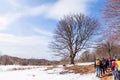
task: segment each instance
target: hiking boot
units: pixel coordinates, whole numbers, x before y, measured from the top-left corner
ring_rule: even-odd
[[[100,78],[100,76],[97,77]]]
[[[98,77],[98,75],[95,76]]]

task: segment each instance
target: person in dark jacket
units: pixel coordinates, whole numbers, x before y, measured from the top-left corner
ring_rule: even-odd
[[[100,65],[101,71],[101,75],[104,75],[105,74],[106,66],[106,61],[103,57],[101,60],[101,67]]]

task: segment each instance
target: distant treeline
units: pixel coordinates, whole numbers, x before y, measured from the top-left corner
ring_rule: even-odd
[[[16,57],[12,57],[7,55],[2,55],[4,56],[0,56],[0,64],[3,65],[50,65],[57,64],[60,62],[56,61],[51,61],[44,59],[24,59]]]

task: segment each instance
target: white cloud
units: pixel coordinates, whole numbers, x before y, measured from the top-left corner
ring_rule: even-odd
[[[32,36],[18,36],[11,34],[4,33],[0,33],[0,52],[1,50],[2,54],[5,54],[9,55],[27,58],[33,57],[38,58],[42,58],[43,56],[40,55],[44,55],[44,58],[48,55],[48,57],[52,54],[48,52],[49,50],[48,45],[51,40],[50,38],[44,35],[45,36],[34,36],[36,35]]]
[[[49,36],[50,36],[50,37],[54,35],[54,34],[48,31],[36,28],[33,29],[33,30],[38,33],[42,35]]]
[[[18,7],[16,8],[23,6],[20,4],[19,3],[17,0],[6,0],[9,4],[15,8]]]
[[[29,6],[22,7],[21,5],[21,9],[18,11],[17,11],[14,13],[12,14],[17,14],[21,17],[18,18],[26,16],[36,16],[41,15],[45,12],[47,12],[45,11],[49,8],[48,7],[47,5],[39,5],[41,6],[31,7],[27,7]]]
[[[51,39],[49,39],[45,36],[17,36],[12,34],[0,33],[0,43],[1,43],[0,45],[4,44],[2,45],[10,45],[21,46],[26,45],[27,46],[38,45],[43,46],[47,46],[50,40]]]
[[[44,6],[40,6],[33,8],[29,8],[27,7],[17,12],[18,11],[14,12],[10,12],[2,15],[0,15],[0,30],[5,30],[9,28],[10,26],[10,25],[14,24],[14,22],[19,20],[20,18],[24,18],[26,16],[34,16],[41,15],[44,11],[45,9],[46,11],[46,7]]]
[[[6,15],[2,15],[4,16],[0,16],[0,30],[2,30],[7,29],[7,28],[12,21],[12,19],[11,19]]]
[[[14,21],[16,21],[20,19],[20,18],[24,18],[26,16],[36,16],[40,15],[45,17],[55,19],[59,19],[66,15],[72,14],[75,13],[82,13],[86,14],[89,13],[88,8],[89,7],[88,4],[90,2],[95,2],[98,0],[58,0],[57,2],[53,3],[42,4],[42,5],[34,7],[27,6],[19,4],[20,3],[16,1],[18,0],[7,0],[9,4],[11,4],[15,9],[16,7],[16,11],[7,13],[3,15],[0,15],[0,30],[7,29],[8,29],[8,25],[10,28],[10,25],[14,23]]]
[[[48,5],[43,5],[35,7],[31,8],[28,8],[27,12],[26,10],[26,16],[37,16],[43,14],[45,11],[46,13],[47,8],[48,10]]]
[[[53,3],[48,3],[44,4],[34,7],[24,6],[23,8],[21,5],[21,7],[23,11],[20,13],[24,16],[34,16],[43,15],[45,17],[55,19],[59,19],[65,16],[66,15],[80,13],[88,14],[89,12],[89,6],[90,8],[89,3],[98,1],[96,0],[58,0],[57,2]]]
[[[22,15],[23,14],[17,13],[7,13],[3,15],[0,15],[0,30],[5,30],[9,28],[11,24],[12,26],[12,22],[13,23],[19,19]]]
[[[48,12],[47,17],[55,19],[59,19],[66,15],[73,14],[75,14],[78,13],[76,14],[81,13],[88,14],[89,13],[88,9],[89,5],[88,4],[89,2],[93,2],[97,0],[57,0],[59,1],[55,3],[49,8]]]
[[[15,16],[11,15],[5,15],[7,14],[3,15],[0,15],[0,30],[4,30],[7,29],[10,24],[15,21],[16,17],[15,19]]]

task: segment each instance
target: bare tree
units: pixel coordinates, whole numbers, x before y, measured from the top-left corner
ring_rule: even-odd
[[[90,57],[90,52],[89,51],[85,51],[81,54],[80,59],[80,61],[87,62],[91,59],[89,59]]]
[[[69,55],[70,64],[74,64],[74,59],[77,53],[78,53],[84,48],[86,44],[89,40],[94,34],[94,32],[95,32],[99,29],[97,29],[99,25],[98,21],[95,19],[89,17],[82,14],[78,14],[80,15],[73,15],[64,17],[64,19],[61,19],[58,24],[57,27],[56,32],[55,30],[54,40],[52,43],[51,41],[50,48],[54,49],[52,50],[58,53],[60,53],[60,55],[67,55],[65,54]]]
[[[105,52],[109,54],[107,55],[111,58],[112,57],[112,53],[111,53],[113,50],[115,46],[114,46],[113,42],[109,41],[108,41],[104,43],[103,43],[101,48],[105,51],[107,51]]]
[[[120,37],[120,0],[106,0],[105,7],[105,9],[103,13],[104,13],[104,15],[106,22],[110,29],[111,27],[112,29],[112,33],[113,31],[115,35],[116,33],[117,38]]]
[[[79,60],[81,62],[91,62],[95,61],[96,54],[92,52],[91,52],[88,50],[85,51],[80,55]]]
[[[118,51],[114,51],[116,50],[118,45],[117,45],[115,41],[114,43],[114,41],[110,39],[111,40],[103,40],[96,49],[96,52],[99,57],[108,57],[112,58],[117,55],[114,53]]]
[[[105,18],[111,22],[112,22],[113,25],[114,23],[114,26],[120,26],[120,0],[106,0],[105,8],[104,15],[105,13]]]

